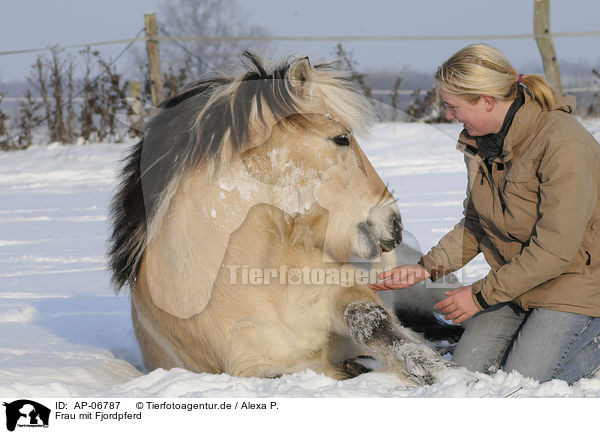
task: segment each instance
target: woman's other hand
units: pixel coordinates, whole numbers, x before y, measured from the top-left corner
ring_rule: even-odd
[[[458,324],[468,319],[481,310],[474,302],[472,296],[472,286],[469,285],[446,292],[447,298],[437,303],[434,307],[445,315],[445,320],[452,320],[453,324]]]

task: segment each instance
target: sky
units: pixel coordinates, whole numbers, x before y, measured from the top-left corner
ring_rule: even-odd
[[[442,1],[424,0],[305,0],[301,1],[275,0],[238,0],[243,14],[249,23],[261,26],[272,36],[412,36],[493,35],[531,33],[533,28],[533,0],[507,0],[499,1],[465,0]],[[0,0],[0,51],[41,48],[57,44],[62,46],[134,37],[143,26],[143,13],[157,12],[160,0]],[[387,69],[398,70],[409,68],[433,73],[436,67],[457,50],[470,43],[487,42],[503,51],[517,68],[541,64],[535,40],[531,39],[488,40],[478,39],[422,41],[346,42],[343,47],[353,55],[361,70]],[[600,0],[552,0],[551,21],[552,32],[600,31]],[[600,64],[600,36],[554,39],[559,62],[583,63],[593,65]],[[336,42],[281,42],[268,45],[267,53],[274,55],[307,55],[320,61],[332,59]],[[0,82],[24,78],[28,73],[38,54],[0,55]],[[108,56],[114,56],[124,48],[125,44],[97,47]]]

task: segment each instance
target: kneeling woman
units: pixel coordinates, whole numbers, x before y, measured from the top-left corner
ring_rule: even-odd
[[[500,368],[542,381],[558,378],[571,383],[596,371],[600,365],[600,158],[600,145],[572,115],[574,99],[558,97],[542,76],[518,73],[503,54],[489,46],[481,44],[466,47],[455,54],[438,68],[435,77],[446,108],[446,117],[463,123],[464,129],[459,137],[457,148],[464,153],[468,177],[467,198],[464,203],[464,218],[416,265],[401,266],[379,275],[385,281],[370,286],[375,290],[404,288],[429,277],[435,280],[462,267],[482,251],[492,270],[485,278],[447,293],[448,297],[435,306],[451,320],[463,323],[465,329],[452,360],[474,371],[493,372]]]

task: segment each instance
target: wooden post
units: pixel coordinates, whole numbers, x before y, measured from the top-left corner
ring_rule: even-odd
[[[130,126],[130,131],[135,138],[143,135],[144,125],[144,106],[141,97],[141,82],[129,82],[129,104]]]
[[[146,45],[150,63],[151,85],[152,104],[156,108],[163,98],[163,82],[158,42],[156,39],[157,32],[156,23],[156,14],[144,14],[146,37]]]
[[[542,58],[545,75],[549,82],[555,89],[562,96],[562,88],[558,63],[551,35],[550,24],[550,0],[534,0],[534,33],[536,42]]]

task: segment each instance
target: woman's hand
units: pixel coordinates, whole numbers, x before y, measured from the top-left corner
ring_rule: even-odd
[[[472,286],[469,285],[446,292],[447,298],[437,303],[434,308],[445,314],[445,320],[452,320],[453,324],[458,324],[468,319],[481,310],[474,302],[472,298]]]
[[[368,285],[373,290],[380,290],[403,289],[413,285],[430,277],[430,273],[425,270],[421,265],[404,265],[382,272],[377,276],[378,280],[384,280],[384,281]]]

